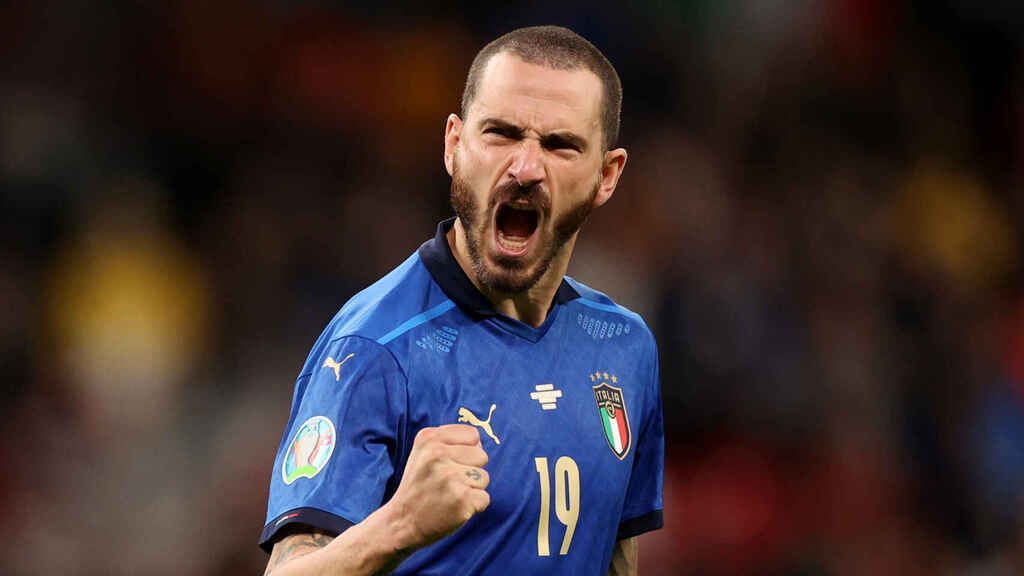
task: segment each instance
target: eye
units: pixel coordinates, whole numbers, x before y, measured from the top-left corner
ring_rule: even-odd
[[[558,151],[563,150],[568,151],[581,152],[581,147],[570,140],[558,137],[549,137],[544,140],[543,144],[546,149],[554,151]]]

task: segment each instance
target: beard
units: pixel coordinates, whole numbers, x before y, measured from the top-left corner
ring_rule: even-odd
[[[522,187],[513,182],[499,188],[490,196],[486,207],[481,207],[469,183],[461,177],[457,154],[453,161],[450,202],[465,231],[469,256],[477,281],[486,289],[506,294],[518,294],[532,288],[549,269],[552,261],[565,244],[581,229],[589,216],[599,185],[599,181],[584,200],[572,206],[563,214],[554,220],[550,233],[538,226],[533,234],[538,234],[536,250],[537,255],[532,261],[500,255],[495,256],[493,265],[486,261],[482,249],[492,225],[496,206],[501,202],[513,199],[528,199],[538,206],[541,213],[550,216],[550,200],[546,192],[538,185]],[[542,223],[547,224],[549,218],[544,218]]]

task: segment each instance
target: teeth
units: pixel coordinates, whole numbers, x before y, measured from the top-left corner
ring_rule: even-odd
[[[498,240],[502,246],[514,251],[520,250],[527,245],[529,238],[511,237],[499,232],[498,235]]]

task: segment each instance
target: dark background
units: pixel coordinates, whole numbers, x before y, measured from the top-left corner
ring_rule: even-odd
[[[570,273],[644,315],[659,338],[667,435],[664,530],[641,538],[643,575],[1018,574],[1024,572],[1024,276],[1022,10],[1011,2],[888,2],[884,0],[492,3],[450,2],[428,8],[388,2],[216,1],[37,2],[0,3],[0,431],[1,572],[5,574],[260,574],[267,558],[256,547],[273,459],[287,415],[294,378],[316,336],[345,299],[405,259],[449,212],[442,156],[443,118],[456,109],[468,63],[486,41],[521,24],[569,25],[603,49],[621,73],[625,88],[622,139],[631,156],[616,196],[585,228]]]

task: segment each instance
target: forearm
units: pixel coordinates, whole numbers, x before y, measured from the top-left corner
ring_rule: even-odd
[[[360,523],[349,528],[336,538],[313,529],[306,533],[287,536],[276,543],[265,574],[275,576],[311,575],[318,576],[364,576],[387,573],[393,570],[412,552],[452,533],[489,506],[490,496],[486,491],[490,475],[481,467],[487,464],[487,456],[481,447],[479,432],[471,426],[456,424],[420,429],[416,436],[400,485],[390,500]]]
[[[638,543],[635,537],[617,541],[609,568],[608,576],[636,576],[638,572]]]
[[[275,546],[265,574],[275,576],[309,575],[322,576],[366,576],[391,573],[413,550],[409,544],[412,540],[408,528],[401,523],[392,508],[384,506],[360,523],[349,528],[336,538],[332,539],[324,534],[306,534],[287,537]]]

